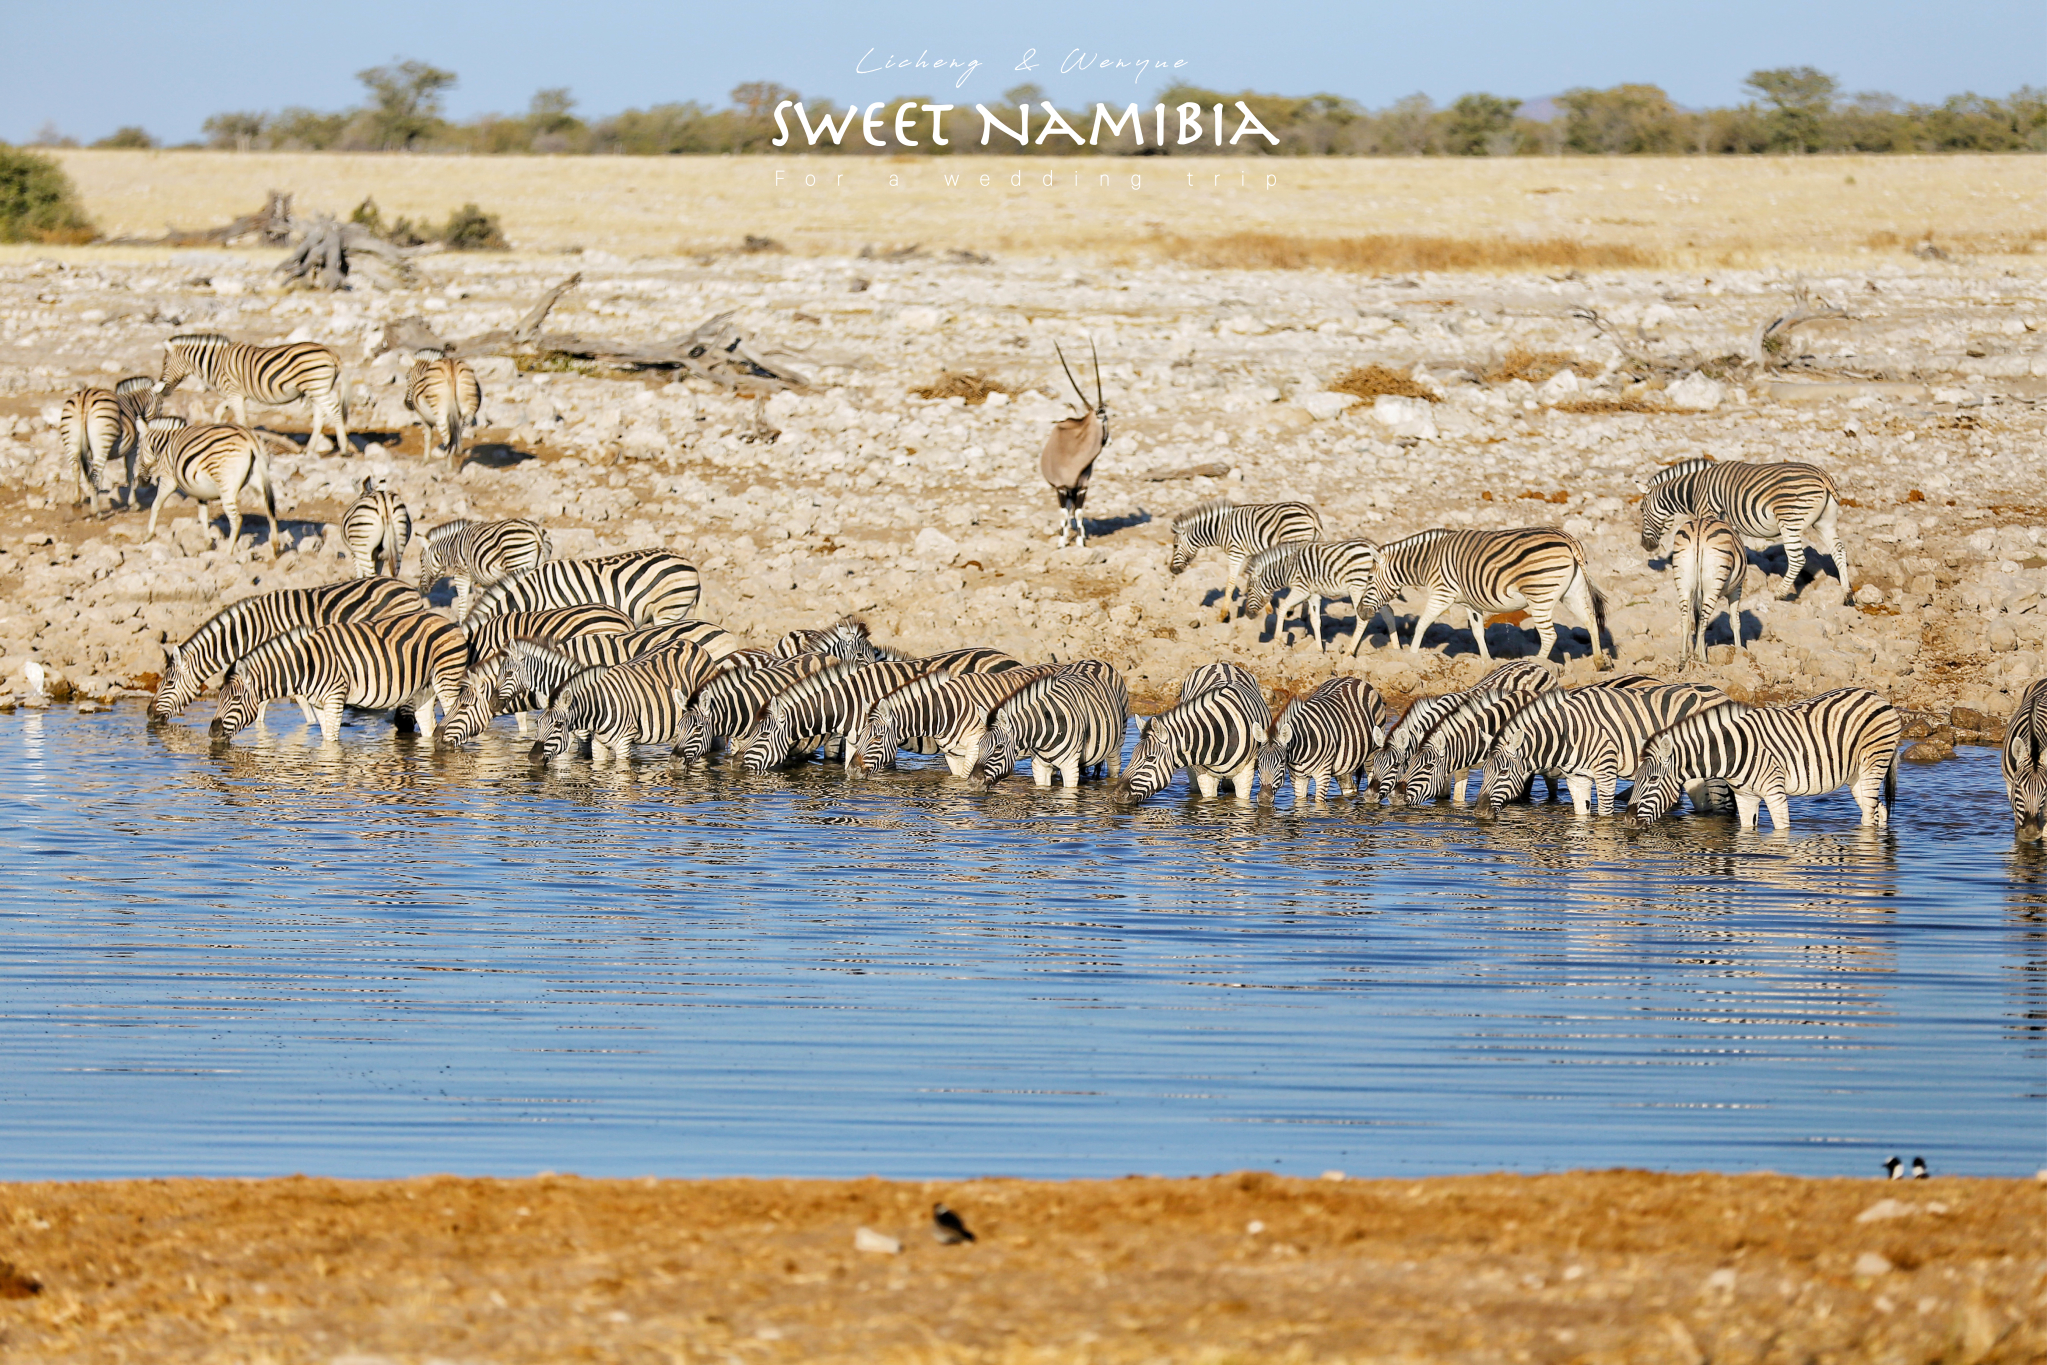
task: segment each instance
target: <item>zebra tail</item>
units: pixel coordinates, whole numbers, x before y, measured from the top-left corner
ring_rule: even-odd
[[[1613,644],[1613,638],[1607,624],[1606,607],[1606,596],[1598,586],[1592,582],[1581,567],[1580,572],[1592,601],[1594,618],[1593,627],[1593,642],[1596,654],[1599,650],[1602,635],[1609,647]]]
[[[271,471],[269,450],[264,438],[252,432],[256,456],[256,471],[264,497],[269,523],[269,537],[273,560],[279,555],[280,525]]]
[[[1894,818],[1897,786],[1898,757],[1895,745],[1886,772],[1884,794],[1884,808],[1886,824]]]

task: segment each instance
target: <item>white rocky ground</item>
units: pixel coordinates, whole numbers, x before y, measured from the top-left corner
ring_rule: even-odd
[[[1700,673],[1740,696],[1786,696],[1859,682],[1919,710],[2001,712],[2040,671],[2047,646],[2047,496],[2037,455],[2047,374],[2047,292],[2038,266],[1899,259],[1867,271],[1803,281],[1854,316],[1795,333],[1803,368],[1685,379],[1700,363],[1746,350],[1755,325],[1784,311],[1792,280],[1754,273],[1374,278],[1312,272],[1215,272],[1018,260],[989,265],[766,256],[630,262],[584,254],[584,280],[550,325],[644,342],[672,336],[727,308],[752,332],[806,353],[815,385],[769,404],[779,442],[741,441],[747,407],[698,382],[520,372],[505,358],[486,359],[484,455],[457,478],[422,463],[400,401],[409,355],[380,350],[385,321],[416,313],[453,338],[511,323],[567,265],[542,258],[428,258],[420,291],[336,296],[264,292],[269,257],[222,252],[0,267],[0,704],[34,701],[25,666],[33,659],[81,699],[117,694],[160,667],[160,648],[234,596],[343,575],[331,526],[367,470],[389,469],[422,527],[454,515],[543,517],[563,555],[660,543],[693,555],[707,582],[701,614],[756,639],[851,612],[903,648],[989,642],[1025,657],[1101,656],[1129,670],[1139,702],[1154,701],[1197,661],[1234,657],[1277,686],[1359,668],[1395,697],[1469,681],[1480,667],[1467,632],[1435,626],[1418,658],[1371,636],[1360,658],[1264,638],[1262,622],[1215,620],[1221,564],[1211,557],[1177,580],[1164,569],[1170,515],[1205,498],[1314,500],[1330,532],[1386,540],[1433,525],[1559,524],[1586,541],[1623,668],[1676,672],[1678,615],[1669,579],[1638,547],[1637,480],[1679,457],[1811,460],[1840,481],[1858,607],[1844,606],[1829,566],[1793,603],[1770,601],[1777,582],[1752,567],[1747,601],[1762,638],[1746,656],[1720,646]],[[164,336],[198,328],[254,340],[309,336],[338,346],[351,370],[355,427],[378,443],[366,453],[278,457],[288,550],[280,562],[210,547],[181,499],[150,544],[142,511],[94,522],[75,506],[52,426],[63,391],[155,368]],[[1102,354],[1113,436],[1095,477],[1088,548],[1053,549],[1054,504],[1035,467],[1048,422],[1063,414],[1053,341],[1084,353],[1090,335]],[[1416,374],[1442,401],[1347,403],[1322,387],[1351,366],[1375,362]],[[976,370],[1026,391],[979,407],[908,396],[943,369]],[[1489,384],[1480,376],[1512,346],[1573,354],[1586,376]],[[1628,396],[1688,410],[1587,416],[1556,403]],[[1501,623],[1488,632],[1496,656],[1530,651],[1533,638]],[[1149,482],[1145,475],[1214,461],[1229,474]],[[260,415],[272,430],[304,432],[304,409]],[[1348,650],[1352,622],[1337,606],[1336,645]],[[1572,644],[1574,675],[1590,672],[1582,636]]]

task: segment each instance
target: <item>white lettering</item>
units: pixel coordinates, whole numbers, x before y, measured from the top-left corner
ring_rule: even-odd
[[[1122,134],[1125,124],[1129,124],[1139,146],[1144,145],[1140,110],[1134,103],[1127,106],[1123,116],[1113,119],[1109,118],[1105,105],[1097,102],[1093,127],[1089,141],[1092,146],[1098,141],[1104,124],[1107,124],[1110,137],[1114,138]]]
[[[874,111],[885,107],[885,102],[874,102],[868,106],[861,119],[863,138],[868,144],[879,148],[887,145],[884,141],[874,136],[874,131],[883,126],[883,121],[873,117]]]
[[[1021,129],[1017,130],[1010,128],[995,117],[993,112],[977,102],[974,108],[983,116],[984,122],[981,145],[988,146],[992,130],[999,129],[1006,135],[1015,138],[1020,146],[1027,146],[1029,142],[1028,126],[1029,120],[1029,105],[1019,105]]]
[[[920,146],[918,142],[909,135],[908,123],[919,110],[919,106],[908,101],[898,107],[894,120],[894,137],[901,146],[912,147]]]
[[[849,131],[859,112],[858,105],[849,105],[843,120],[835,127],[829,114],[821,114],[818,128],[813,131],[807,113],[807,106],[803,103],[797,103],[796,108],[809,145],[816,146],[820,136],[829,133],[833,145],[840,145],[843,137]]]
[[[1037,145],[1042,146],[1049,137],[1055,133],[1069,137],[1076,145],[1083,146],[1087,145],[1084,139],[1070,126],[1052,103],[1048,100],[1040,102],[1047,113],[1048,121],[1037,140]]]
[[[1243,101],[1237,101],[1235,107],[1243,115],[1243,122],[1230,140],[1232,146],[1247,132],[1254,133],[1265,138],[1269,144],[1277,145],[1278,139],[1267,130]]]
[[[919,106],[922,110],[932,114],[932,138],[934,145],[945,146],[950,145],[941,133],[942,114],[956,107],[951,105],[926,105]]]
[[[1186,145],[1199,141],[1202,131],[1200,117],[1201,108],[1197,103],[1187,102],[1178,106],[1178,145]]]
[[[790,133],[786,123],[784,111],[792,107],[793,101],[783,100],[776,107],[773,114],[773,118],[780,135],[770,143],[778,147],[786,145],[789,139]]]

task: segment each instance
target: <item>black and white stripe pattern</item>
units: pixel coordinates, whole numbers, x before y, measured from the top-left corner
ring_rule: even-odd
[[[1246,589],[1240,601],[1240,611],[1249,615],[1255,602],[1262,610],[1276,594],[1285,593],[1272,613],[1271,632],[1277,637],[1290,615],[1305,604],[1312,632],[1319,649],[1325,650],[1320,606],[1324,598],[1348,599],[1356,616],[1353,656],[1361,650],[1368,618],[1367,603],[1374,602],[1379,547],[1369,540],[1354,539],[1337,541],[1290,542],[1257,552],[1245,564]]]
[[[1362,678],[1338,677],[1327,680],[1305,696],[1290,700],[1272,727],[1270,739],[1260,749],[1257,774],[1260,801],[1271,801],[1281,780],[1291,779],[1296,802],[1307,800],[1311,792],[1322,800],[1345,791],[1359,792],[1358,777],[1380,745],[1392,717],[1379,691]]]
[[[1172,521],[1173,544],[1169,558],[1169,571],[1176,576],[1185,571],[1202,548],[1220,548],[1226,559],[1221,620],[1230,619],[1230,595],[1238,589],[1247,559],[1256,552],[1286,542],[1317,540],[1322,534],[1320,515],[1313,506],[1299,501],[1238,506],[1226,500],[1214,500],[1180,513]]]
[[[238,425],[249,426],[248,402],[280,407],[307,398],[313,415],[307,450],[319,450],[323,418],[334,428],[341,453],[349,450],[338,355],[328,347],[310,342],[295,342],[272,346],[237,343],[220,334],[195,333],[172,336],[167,342],[162,370],[154,388],[159,397],[175,389],[186,377],[193,377],[233,407]]]
[[[1110,665],[1096,660],[1082,660],[1058,666],[1053,672],[1030,683],[988,715],[974,765],[981,781],[993,785],[1009,775],[1021,759],[1030,759],[1035,786],[1050,787],[1055,772],[1069,789],[1077,786],[1085,770],[1100,768],[1112,780],[1120,774],[1122,745],[1130,714],[1128,687],[1122,675]]]
[[[2042,838],[2043,817],[2047,817],[2047,679],[2030,684],[2022,695],[2008,725],[2002,751],[2002,772],[2013,817],[2015,838],[2021,842],[2037,842]]]
[[[1554,674],[1513,674],[1500,686],[1476,689],[1463,695],[1458,704],[1444,711],[1413,746],[1401,768],[1395,797],[1401,802],[1416,804],[1449,795],[1454,804],[1464,804],[1466,781],[1471,771],[1482,763],[1503,728],[1532,701],[1555,686]]]
[[[1118,787],[1120,797],[1140,802],[1168,786],[1179,769],[1187,768],[1204,798],[1216,797],[1223,781],[1230,781],[1239,799],[1249,799],[1260,750],[1270,736],[1269,722],[1258,714],[1267,709],[1261,697],[1254,710],[1241,688],[1225,685],[1201,690],[1161,714],[1141,720],[1139,734],[1128,768]]]
[[[673,626],[647,627],[625,632],[582,632],[547,641],[515,639],[498,662],[493,677],[480,685],[494,697],[481,719],[485,724],[492,715],[550,706],[557,698],[559,689],[572,676],[586,669],[611,667],[648,656],[685,648],[699,650],[703,659],[686,692],[691,697],[736,650],[734,637],[707,623],[679,623]],[[479,704],[472,702],[462,719],[473,725]],[[471,680],[480,673],[472,662]],[[470,683],[465,679],[465,701]]]
[[[223,686],[211,733],[224,740],[259,717],[264,703],[293,696],[310,709],[328,742],[338,739],[343,707],[404,710],[424,719],[423,732],[431,739],[436,705],[445,716],[454,706],[468,652],[461,629],[435,613],[418,612],[293,631],[263,644],[233,665]]]
[[[1577,814],[1614,813],[1618,781],[1634,773],[1648,738],[1695,713],[1726,704],[1730,699],[1717,688],[1699,684],[1665,684],[1655,679],[1635,675],[1567,692],[1555,691],[1533,700],[1504,727],[1487,758],[1478,796],[1479,813],[1490,816],[1529,789],[1536,774],[1564,781]],[[1694,806],[1707,804],[1707,796],[1693,784]]]
[[[841,662],[828,655],[807,653],[765,664],[736,655],[728,663],[757,663],[757,667],[730,666],[698,691],[691,707],[691,727],[678,742],[677,755],[691,761],[728,745],[751,728],[756,718],[775,696],[808,677]]]
[[[409,510],[382,476],[365,477],[359,497],[345,510],[341,523],[341,537],[358,577],[397,576],[406,546],[412,538],[412,520]]]
[[[1785,706],[1758,708],[1730,702],[1693,715],[1654,735],[1644,747],[1642,764],[1635,774],[1636,818],[1646,825],[1673,808],[1688,782],[1722,778],[1732,787],[1740,824],[1756,827],[1760,808],[1768,807],[1775,830],[1789,828],[1789,796],[1823,794],[1848,784],[1861,810],[1863,825],[1886,825],[1895,796],[1896,753],[1902,726],[1897,711],[1882,696],[1863,688],[1845,688]]]
[[[866,622],[846,616],[828,627],[792,630],[776,641],[772,653],[779,658],[789,658],[804,654],[820,654],[850,662],[878,662],[886,656],[872,640]]]
[[[443,577],[452,582],[456,593],[455,609],[458,619],[468,616],[473,589],[490,587],[506,579],[530,571],[551,558],[553,549],[545,527],[531,519],[476,521],[464,519],[444,523],[428,530],[421,545],[420,590],[428,593]]]
[[[403,403],[425,431],[424,457],[431,460],[437,452],[445,455],[453,469],[460,470],[463,432],[474,427],[479,417],[482,397],[481,386],[471,365],[452,356],[430,356],[416,360],[409,375]]]
[[[241,490],[253,484],[261,493],[268,521],[271,559],[278,557],[278,514],[267,449],[255,432],[243,427],[220,424],[188,425],[176,418],[150,419],[142,435],[143,448],[138,464],[138,476],[152,480],[156,486],[146,537],[153,539],[157,521],[172,490],[199,503],[199,521],[211,537],[210,503],[220,503],[228,521],[227,543],[231,553],[237,548],[242,517],[239,502]]]
[[[1833,477],[1813,465],[1795,462],[1760,464],[1699,458],[1683,461],[1661,470],[1643,485],[1642,547],[1653,554],[1670,524],[1688,514],[1704,512],[1727,522],[1739,536],[1783,543],[1788,564],[1779,597],[1792,598],[1804,561],[1807,543],[1832,553],[1844,596],[1852,601],[1852,583],[1843,539],[1838,529],[1839,495]]]
[[[148,421],[160,414],[160,402],[155,391],[155,381],[146,375],[125,377],[115,384],[113,392],[120,414],[121,432],[119,448],[126,465],[126,504],[131,510],[135,507],[143,433]]]
[[[212,615],[179,645],[166,645],[164,667],[148,712],[152,721],[166,720],[181,714],[197,698],[212,679],[265,642],[288,632],[387,615],[404,615],[428,610],[428,604],[410,585],[391,579],[366,579],[314,587],[274,591],[232,602]]]
[[[534,760],[544,762],[562,754],[575,736],[588,735],[593,762],[608,756],[626,758],[635,744],[675,744],[683,732],[690,699],[716,666],[706,653],[692,644],[682,643],[612,666],[586,670],[562,684],[541,720],[538,738],[531,751]]]
[[[990,714],[1032,681],[1056,671],[1059,664],[1018,665],[998,671],[957,674],[943,670],[926,674],[886,695],[871,708],[856,738],[854,761],[862,771],[873,773],[895,768],[899,749],[942,754],[952,775],[963,778],[971,769]]]
[[[1555,685],[1555,675],[1547,665],[1529,659],[1504,663],[1490,672],[1471,689],[1415,700],[1400,721],[1388,731],[1384,744],[1372,755],[1368,787],[1370,791],[1394,800],[1399,778],[1412,752],[1440,720],[1474,697],[1493,691],[1516,690],[1532,696]]]
[[[1684,621],[1680,664],[1706,656],[1705,636],[1710,622],[1725,609],[1736,644],[1745,647],[1737,605],[1747,573],[1746,554],[1732,526],[1710,513],[1691,513],[1680,518],[1675,532],[1671,560]]]
[[[782,766],[800,753],[836,736],[841,742],[842,764],[851,766],[854,738],[868,712],[885,696],[927,672],[922,662],[860,663],[834,660],[827,668],[786,688],[767,702],[744,739],[741,756],[745,771],[758,775]]]
[[[464,679],[453,714],[444,720],[440,737],[444,745],[460,745],[479,734],[497,714],[517,713],[521,734],[528,729],[526,712],[546,707],[550,694],[516,694],[502,687],[508,653],[518,641],[555,645],[587,636],[625,636],[636,629],[630,617],[608,606],[584,604],[580,606],[503,614],[468,636],[469,654]],[[589,667],[589,661],[578,661],[575,667]]]
[[[664,550],[646,549],[589,559],[553,560],[502,580],[478,596],[466,620],[481,624],[504,612],[595,602],[616,607],[643,624],[667,624],[689,618],[702,592],[698,570],[680,556]]]
[[[1378,580],[1379,603],[1391,617],[1391,601],[1404,590],[1417,589],[1425,595],[1409,648],[1418,653],[1427,627],[1453,606],[1464,606],[1481,658],[1491,661],[1483,627],[1486,614],[1524,611],[1539,640],[1538,658],[1549,659],[1555,643],[1554,615],[1559,602],[1570,604],[1589,632],[1595,666],[1609,668],[1602,641],[1605,629],[1603,596],[1586,575],[1586,552],[1574,536],[1553,527],[1501,530],[1431,529],[1381,547]]]
[[[101,516],[101,498],[107,498],[111,510],[111,492],[106,481],[108,465],[123,455],[124,424],[122,409],[114,393],[98,387],[86,387],[67,396],[61,405],[59,427],[61,448],[74,473],[74,501],[89,500],[91,516]]]

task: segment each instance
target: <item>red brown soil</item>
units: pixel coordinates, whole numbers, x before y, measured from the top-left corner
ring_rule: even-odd
[[[2047,1183],[1957,1179],[1902,1183],[1626,1172],[1312,1182],[1248,1173],[1204,1179],[1085,1182],[600,1181],[546,1176],[530,1179],[158,1181],[0,1185],[0,1360],[395,1363],[399,1361],[1063,1361],[2012,1362],[2047,1360]],[[934,1199],[961,1212],[980,1240],[943,1247],[929,1233]],[[855,1250],[860,1227],[902,1239],[900,1255]]]

